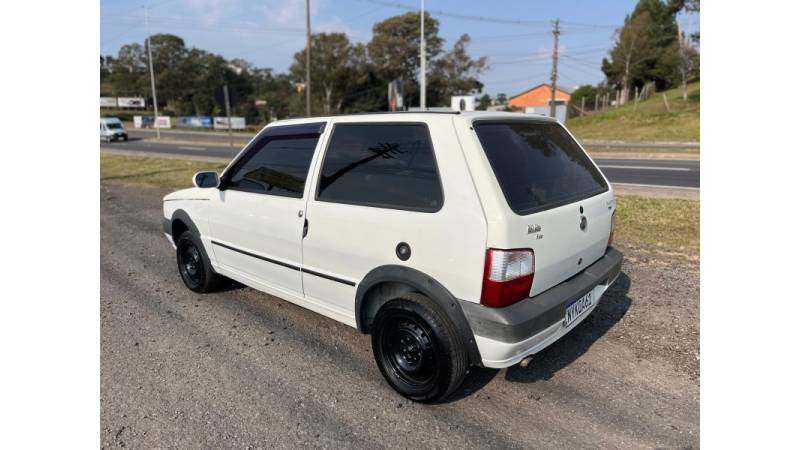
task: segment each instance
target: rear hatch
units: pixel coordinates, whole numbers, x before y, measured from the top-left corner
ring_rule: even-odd
[[[529,248],[534,250],[534,277],[530,295],[536,295],[573,276],[604,255],[608,242],[614,205],[613,195],[603,175],[566,129],[556,122],[526,119],[487,119],[474,121],[473,126],[507,204],[513,213],[506,214],[503,221],[497,224],[501,229],[499,233],[493,233],[495,243],[490,236],[489,246],[494,247],[499,244],[506,248]]]

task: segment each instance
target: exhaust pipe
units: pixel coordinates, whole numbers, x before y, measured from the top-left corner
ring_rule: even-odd
[[[533,356],[527,356],[520,361],[519,366],[523,368],[525,368],[529,365],[533,358]]]

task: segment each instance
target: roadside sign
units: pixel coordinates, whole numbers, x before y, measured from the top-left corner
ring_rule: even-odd
[[[177,128],[212,128],[212,118],[208,116],[178,116],[176,119],[176,124]]]
[[[145,102],[144,98],[140,97],[118,97],[117,100],[118,106],[122,108],[145,108]]]
[[[171,118],[168,116],[157,116],[154,123],[154,128],[171,128]]]
[[[231,117],[231,129],[245,129],[246,124],[244,117]],[[214,117],[214,129],[228,129],[228,124],[227,117]]]

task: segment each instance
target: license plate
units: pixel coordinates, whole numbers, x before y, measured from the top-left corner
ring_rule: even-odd
[[[591,291],[581,298],[567,306],[563,323],[563,326],[567,327],[583,314],[585,312],[591,308],[594,303],[594,298]]]

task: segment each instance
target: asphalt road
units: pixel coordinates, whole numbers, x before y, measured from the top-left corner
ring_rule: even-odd
[[[612,183],[678,187],[683,188],[700,188],[700,160],[650,159],[623,159],[594,157],[593,159]]]
[[[232,132],[232,139],[227,132],[209,131],[197,131],[174,129],[169,129],[165,130],[160,130],[162,138],[175,140],[188,141],[196,141],[206,143],[212,143],[227,144],[230,140],[236,145],[242,146],[248,142],[254,135],[254,133],[246,132]],[[156,131],[152,129],[137,129],[127,129],[129,137],[140,139],[152,139],[156,137]]]
[[[695,160],[655,159],[623,159],[595,158],[595,160],[612,183],[618,183],[666,187],[690,188],[695,189],[700,187],[700,162]],[[109,144],[101,144],[106,148],[160,155],[187,156],[229,160],[238,153],[246,141],[236,143],[232,146],[205,143],[181,142],[156,142],[152,140],[143,140],[133,137],[127,142],[116,142]],[[184,132],[173,131],[169,138],[178,139],[175,134]],[[186,133],[188,135],[195,136],[199,133]],[[219,136],[215,133],[208,133],[212,136]]]
[[[250,288],[233,286],[217,294],[194,294],[183,286],[176,269],[174,251],[161,233],[161,199],[166,190],[113,184],[101,186],[101,272],[100,295],[101,345],[101,438],[103,448],[387,448],[695,448],[699,447],[699,272],[673,264],[649,264],[649,256],[621,246],[627,258],[620,278],[602,298],[596,310],[572,332],[535,357],[529,367],[503,370],[472,369],[463,386],[449,401],[439,405],[419,405],[408,402],[387,387],[373,361],[369,338],[346,326]]]

